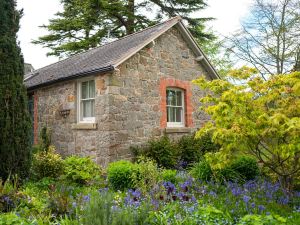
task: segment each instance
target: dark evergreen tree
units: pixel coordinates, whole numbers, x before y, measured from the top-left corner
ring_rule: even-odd
[[[215,37],[210,33],[204,32],[204,22],[212,18],[202,18],[192,17],[191,14],[207,7],[205,0],[182,0],[178,1],[172,0],[60,0],[64,7],[63,11],[56,14],[56,18],[50,20],[50,24],[41,26],[47,29],[50,34],[41,37],[32,43],[44,45],[52,50],[48,55],[62,56],[69,55],[90,49],[99,45],[106,41],[108,34],[110,38],[119,38],[123,36],[128,35],[157,23],[169,17],[179,15],[187,22],[191,32],[198,40],[203,41]]]
[[[31,136],[31,124],[27,106],[27,97],[26,90],[23,84],[24,64],[20,49],[17,43],[17,33],[19,29],[19,22],[22,12],[16,10],[16,4],[14,0],[0,0],[0,178],[5,179],[10,175],[18,174],[22,177],[26,176],[29,170],[31,155],[31,148],[30,144]]]

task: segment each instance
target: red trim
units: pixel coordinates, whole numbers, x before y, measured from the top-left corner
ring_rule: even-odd
[[[33,124],[34,128],[34,144],[38,144],[38,97],[37,92],[34,92],[34,126]]]
[[[166,91],[167,87],[174,87],[182,89],[185,91],[185,126],[188,127],[193,127],[193,120],[192,116],[193,108],[191,100],[192,98],[191,83],[188,81],[183,81],[172,78],[161,78],[160,83],[160,87],[159,87],[161,99],[160,107],[162,114],[160,122],[160,127],[163,128],[167,127],[167,122],[166,101]]]

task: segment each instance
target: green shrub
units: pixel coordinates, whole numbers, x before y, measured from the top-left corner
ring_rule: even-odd
[[[135,174],[135,168],[134,164],[128,161],[124,160],[119,160],[121,161],[114,162],[109,164],[107,171],[107,176],[109,184],[114,190],[122,190],[122,191],[126,189],[132,188],[134,187],[133,176],[134,172]]]
[[[159,170],[157,166],[156,162],[148,158],[142,157],[140,157],[135,165],[135,171],[132,175],[132,176],[134,187],[138,189],[144,193],[154,187],[155,184],[157,184],[159,177]]]
[[[192,167],[190,171],[191,174],[194,178],[199,179],[204,181],[208,181],[211,180],[213,173],[213,172],[209,164],[204,160],[197,162]]]
[[[185,135],[187,136],[183,136],[178,142],[179,151],[181,156],[180,159],[183,162],[188,166],[192,164],[193,163],[198,162],[203,154],[201,150],[201,143],[200,139],[195,139],[195,136],[193,135]]]
[[[148,142],[147,146],[143,147],[138,147],[132,148],[132,150],[135,156],[143,156],[148,157],[155,160],[159,166],[161,166],[167,168],[175,168],[180,158],[180,157],[179,149],[177,143],[171,141],[167,136],[164,136],[159,139],[155,140],[152,140]]]
[[[28,225],[33,224],[29,222],[24,218],[22,218],[14,213],[3,213],[5,214],[0,214],[0,225]]]
[[[251,180],[255,179],[260,173],[260,171],[257,163],[256,160],[250,157],[242,156],[232,161],[229,165],[222,169],[217,172],[217,177],[222,180],[233,181],[239,181],[239,182]]]
[[[64,162],[65,167],[64,171],[64,175],[63,178],[70,182],[73,182],[79,184],[88,184],[92,182],[92,181],[99,180],[101,176],[101,169],[91,158],[87,157],[73,156],[69,156],[71,157],[66,158]]]
[[[33,177],[37,179],[41,179],[45,177],[49,177],[56,178],[60,176],[63,172],[64,166],[63,160],[59,154],[55,153],[55,147],[51,146],[50,146],[48,150],[49,151],[41,151],[37,153],[33,156],[33,161],[31,170]]]
[[[237,173],[240,174],[241,177],[247,181],[250,180],[255,179],[260,173],[259,167],[257,162],[254,158],[243,156],[233,161],[231,165],[229,166],[230,168],[231,169]]]
[[[175,184],[179,183],[177,181],[177,176],[176,178],[177,172],[176,170],[165,169],[161,171],[161,174],[162,180],[167,182],[168,181],[174,184]]]
[[[278,215],[258,215],[252,214],[254,215],[247,215],[240,219],[238,225],[273,225],[282,224],[286,224],[286,219]]]

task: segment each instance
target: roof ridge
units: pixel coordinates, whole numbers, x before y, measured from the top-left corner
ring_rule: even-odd
[[[87,53],[88,52],[101,48],[105,46],[108,46],[114,43],[124,39],[140,33],[153,28],[159,26],[163,24],[170,23],[168,22],[178,19],[176,20],[181,20],[181,16],[174,16],[176,17],[169,18],[169,19],[165,21],[146,28],[131,34],[127,35],[116,40],[90,49],[86,51],[78,53],[64,59],[60,60],[56,62],[40,68],[36,70],[35,70],[28,74],[29,75],[26,80],[27,81],[29,80],[36,75],[38,75],[39,70],[52,66],[56,64],[59,64],[70,59],[75,57],[76,56]]]

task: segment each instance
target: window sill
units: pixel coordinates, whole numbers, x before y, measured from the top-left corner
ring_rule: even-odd
[[[72,127],[73,130],[97,130],[97,123],[76,123],[78,124],[73,124]]]
[[[169,127],[165,129],[165,133],[167,134],[176,133],[191,133],[191,128],[185,127],[174,127],[174,128]]]

